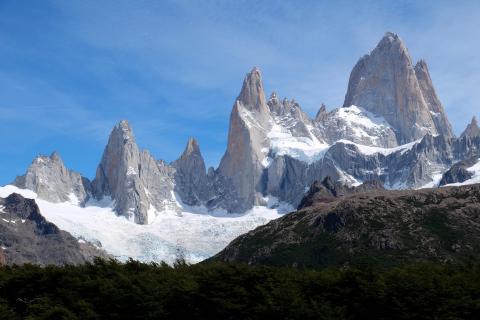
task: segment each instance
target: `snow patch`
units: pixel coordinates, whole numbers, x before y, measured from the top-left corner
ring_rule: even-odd
[[[417,189],[434,188],[438,187],[443,176],[443,173],[439,171],[437,171],[432,174],[432,181],[424,185]]]
[[[129,166],[127,171],[126,174],[127,176],[131,175],[135,175],[137,174],[134,168],[130,166]]]
[[[349,107],[339,108],[337,112],[338,117],[344,119],[349,125],[353,126],[359,124],[366,128],[373,129],[377,129],[390,128],[389,123],[385,119],[385,118],[374,114],[358,106],[353,105]],[[361,131],[360,134],[363,134]],[[364,133],[365,135],[369,134]]]
[[[291,133],[283,127],[275,123],[273,124],[271,129],[267,136],[270,140],[270,144],[271,152],[276,156],[289,156],[293,158],[310,164],[321,159],[329,147],[329,145],[321,142],[312,135],[309,137],[294,137]]]
[[[413,141],[413,142],[396,147],[392,148],[385,148],[369,146],[359,144],[348,140],[345,140],[341,139],[343,140],[339,140],[335,143],[340,143],[354,145],[357,147],[362,154],[367,155],[381,154],[386,156],[400,151],[401,153],[402,154],[413,148],[413,146],[420,142],[422,140]]]
[[[273,161],[273,159],[269,157],[265,157],[262,161],[261,163],[264,168],[268,168],[271,164]]]

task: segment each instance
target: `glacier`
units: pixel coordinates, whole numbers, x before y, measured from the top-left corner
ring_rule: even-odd
[[[180,213],[173,211],[165,211],[156,213],[152,223],[144,225],[134,224],[125,217],[117,215],[108,201],[100,202],[90,202],[84,207],[79,206],[73,194],[70,201],[59,203],[53,203],[38,198],[37,194],[29,190],[8,185],[0,188],[0,197],[5,197],[15,192],[27,198],[35,199],[43,216],[61,229],[70,233],[80,241],[87,241],[104,250],[120,261],[124,261],[130,258],[144,262],[165,262],[172,265],[177,259],[183,259],[189,263],[197,263],[214,255],[224,248],[227,244],[240,235],[281,216],[294,208],[274,201],[270,201],[273,208],[256,206],[242,214],[227,214],[221,211],[207,213],[198,208],[188,208]]]

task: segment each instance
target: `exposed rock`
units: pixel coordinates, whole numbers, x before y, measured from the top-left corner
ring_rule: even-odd
[[[377,180],[368,181],[356,187],[351,187],[338,181],[335,181],[329,177],[326,177],[322,182],[316,181],[313,183],[309,190],[300,203],[298,210],[311,206],[315,203],[330,202],[335,201],[342,197],[356,193],[362,193],[377,190],[385,190],[382,183]]]
[[[327,113],[327,110],[325,104],[322,103],[320,108],[315,117],[315,122],[321,122],[325,117]]]
[[[387,33],[374,50],[360,59],[355,66],[350,76],[348,88],[343,107],[348,107],[352,105],[358,106],[385,118],[394,129],[397,137],[398,144],[404,144],[421,138],[426,134],[442,134],[448,137],[453,136],[452,130],[432,85],[428,70],[424,61],[419,62],[415,68],[414,67],[406,47],[397,35],[392,33]]]
[[[172,210],[179,210],[173,193],[174,187],[173,178],[175,169],[161,161],[156,161],[147,150],[140,151],[137,145],[132,131],[127,121],[121,121],[112,131],[101,161],[97,169],[96,177],[92,183],[94,197],[100,200],[106,196],[115,201],[115,210],[118,214],[123,215],[140,224],[149,224],[149,216],[155,215],[155,211]]]
[[[447,117],[444,109],[434,89],[433,83],[431,79],[429,71],[425,60],[419,60],[414,68],[416,76],[422,92],[423,97],[427,105],[438,133],[447,137],[451,137],[454,136],[453,132],[452,127]]]
[[[274,123],[279,125],[294,137],[304,137],[311,138],[311,129],[313,126],[312,122],[306,113],[304,113],[299,104],[292,100],[283,99],[281,102],[274,92],[267,103]],[[317,135],[315,138],[321,138]]]
[[[12,184],[20,188],[34,191],[42,199],[52,202],[62,202],[78,200],[79,204],[83,204],[88,200],[90,191],[90,183],[88,179],[73,171],[66,169],[62,160],[57,152],[53,152],[50,156],[39,156],[34,159],[28,169],[25,175],[18,176]]]
[[[242,89],[234,105],[230,118],[227,150],[221,161],[217,173],[223,177],[217,179],[227,184],[221,187],[225,189],[232,189],[231,195],[235,197],[231,199],[225,199],[215,205],[220,206],[232,212],[244,212],[260,202],[261,197],[258,193],[262,190],[261,180],[263,169],[262,161],[265,156],[261,149],[269,147],[268,143],[267,134],[270,129],[272,120],[266,103],[260,71],[255,67],[246,77],[243,83]]]
[[[467,138],[465,137],[471,138],[480,137],[480,129],[476,118],[475,115],[472,119],[471,123],[469,124],[461,135],[460,138]]]
[[[455,183],[462,183],[472,178],[474,173],[466,170],[476,164],[479,160],[477,156],[456,163],[447,171],[443,175],[441,180],[438,186],[442,186]]]
[[[235,239],[230,245],[211,260],[282,266],[313,267],[362,265],[371,263],[389,266],[422,261],[447,262],[466,262],[480,253],[480,185],[409,191],[377,191],[349,195],[330,202],[313,202],[310,206],[271,222]]]
[[[211,199],[211,195],[210,184],[209,186],[204,160],[201,154],[199,146],[197,142],[194,138],[189,138],[186,148],[180,158],[171,164],[176,169],[175,176],[175,190],[180,196],[183,203],[192,206],[200,205]]]
[[[15,264],[32,263],[42,265],[46,265],[53,264],[57,265],[70,264],[78,264],[93,260],[94,257],[108,258],[107,254],[88,243],[81,243],[67,232],[62,231],[52,223],[48,222],[41,214],[35,200],[23,198],[21,195],[13,193],[6,198],[0,198],[0,244],[2,248],[1,252],[4,257],[5,262],[10,265]]]

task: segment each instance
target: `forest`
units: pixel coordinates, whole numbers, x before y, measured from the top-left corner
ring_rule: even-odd
[[[133,260],[123,263],[113,260],[97,259],[93,262],[82,265],[40,267],[35,265],[7,266],[0,267],[0,319],[7,319],[480,319],[480,263],[472,263],[459,265],[420,263],[391,268],[385,268],[372,266],[331,268],[315,270],[212,262],[193,265],[179,262],[172,266],[165,264],[145,264]]]

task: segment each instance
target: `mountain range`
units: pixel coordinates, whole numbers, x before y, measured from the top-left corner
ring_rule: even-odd
[[[267,96],[264,90],[261,70],[255,67],[247,74],[231,111],[227,147],[218,167],[207,169],[197,139],[191,138],[179,158],[171,163],[156,159],[149,152],[138,147],[132,128],[126,119],[120,122],[112,129],[93,180],[66,168],[58,152],[35,158],[24,175],[19,176],[11,183],[18,188],[31,190],[41,199],[54,203],[69,202],[81,207],[104,204],[112,207],[116,214],[140,225],[150,224],[166,211],[180,214],[187,208],[192,211],[215,212],[237,215],[260,206],[272,208],[289,206],[293,209],[299,206],[315,181],[323,181],[326,177],[349,187],[358,187],[372,182],[386,189],[413,189],[480,182],[480,129],[475,118],[460,136],[456,137],[443,107],[437,95],[425,60],[413,62],[405,45],[398,35],[388,32],[371,52],[358,60],[351,73],[343,105],[330,111],[323,105],[314,118],[310,118],[293,99],[281,98],[274,92]]]

